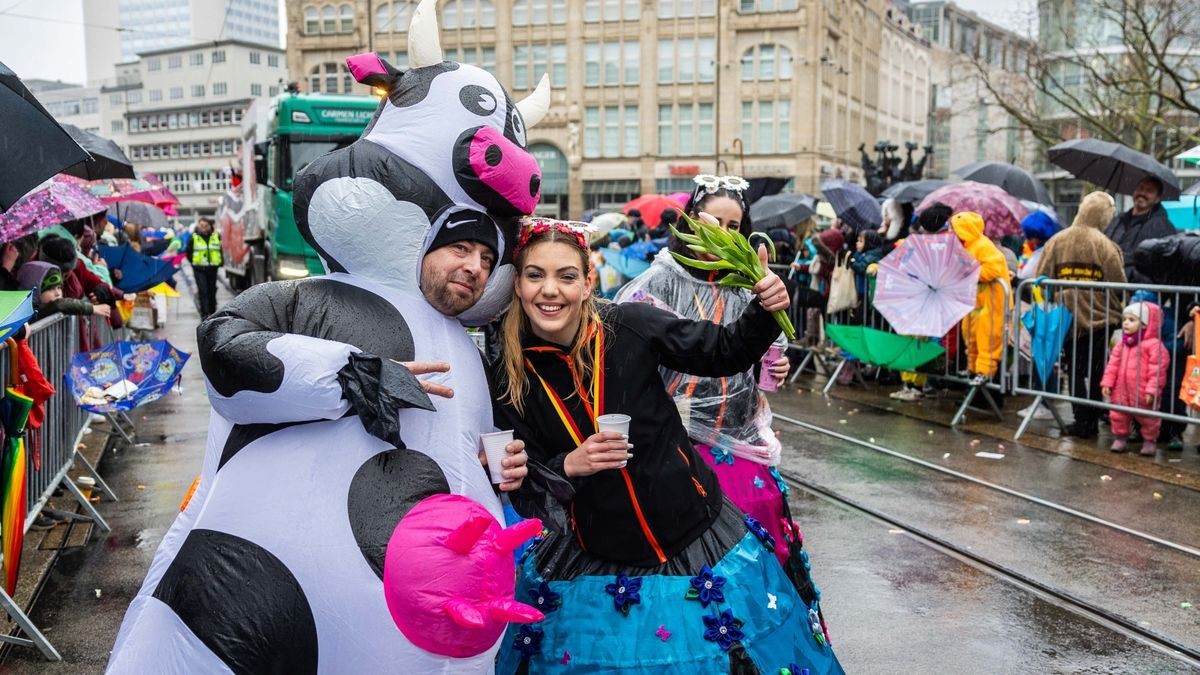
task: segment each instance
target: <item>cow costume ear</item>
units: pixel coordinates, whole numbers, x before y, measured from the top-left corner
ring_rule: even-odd
[[[402,71],[395,68],[382,59],[379,55],[373,52],[368,52],[346,58],[346,63],[353,77],[360,83],[373,87],[381,87],[386,90],[390,90],[393,83],[402,75]]]

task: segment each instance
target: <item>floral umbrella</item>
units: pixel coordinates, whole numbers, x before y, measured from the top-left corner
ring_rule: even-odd
[[[92,195],[97,197],[106,203],[114,203],[124,201],[138,201],[154,205],[154,194],[158,188],[154,184],[144,179],[117,178],[115,179],[102,179],[89,182],[89,189]]]
[[[955,213],[969,211],[977,212],[983,219],[985,224],[985,235],[992,239],[999,239],[1011,235],[1019,235],[1021,231],[1021,221],[1029,212],[1017,198],[1010,195],[998,186],[969,181],[963,181],[947,185],[927,195],[917,207],[916,212],[920,213],[936,202],[940,202],[950,207]]]
[[[59,174],[20,199],[0,216],[0,241],[10,241],[54,225],[103,213],[106,209],[105,204],[89,192],[86,181],[69,176]]]

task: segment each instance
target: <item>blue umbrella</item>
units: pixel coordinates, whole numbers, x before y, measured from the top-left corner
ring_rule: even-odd
[[[1192,194],[1184,194],[1178,200],[1166,201],[1161,202],[1173,226],[1182,231],[1187,231],[1200,229],[1200,195]]]
[[[190,355],[179,350],[165,340],[149,342],[120,341],[100,349],[75,355],[64,377],[66,385],[82,409],[95,413],[125,412],[163,396],[179,381],[182,370]]]
[[[1064,306],[1052,304],[1042,297],[1042,289],[1036,283],[1032,288],[1035,301],[1034,306],[1022,315],[1022,323],[1031,335],[1031,350],[1036,371],[1044,389],[1052,375],[1054,367],[1057,362],[1073,319],[1072,315]]]
[[[115,283],[124,291],[135,293],[154,287],[172,277],[178,269],[168,262],[141,254],[126,245],[116,247],[101,245],[97,248],[110,269],[120,271],[120,280]]]
[[[834,210],[839,219],[851,225],[856,232],[866,229],[878,229],[882,223],[882,214],[880,206],[876,199],[861,186],[841,179],[830,179],[821,183],[821,192]]]

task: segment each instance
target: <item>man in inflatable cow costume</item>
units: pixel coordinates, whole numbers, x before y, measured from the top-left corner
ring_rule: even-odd
[[[312,163],[295,180],[296,223],[331,273],[324,277],[253,286],[199,327],[199,348],[213,412],[200,485],[164,539],[120,630],[108,668],[111,673],[489,673],[506,623],[541,620],[541,613],[514,600],[513,550],[541,528],[536,520],[503,529],[501,505],[479,457],[479,434],[491,430],[491,407],[481,357],[462,325],[483,323],[508,306],[513,280],[511,257],[516,217],[531,213],[540,195],[540,172],[526,145],[525,128],[543,118],[550,100],[546,80],[529,98],[515,105],[493,76],[474,66],[442,61],[434,0],[422,1],[413,16],[409,40],[410,69],[399,72],[370,53],[347,60],[356,79],[389,92],[361,139]],[[422,383],[402,363],[447,362],[450,370]],[[512,464],[524,475],[522,452]]]

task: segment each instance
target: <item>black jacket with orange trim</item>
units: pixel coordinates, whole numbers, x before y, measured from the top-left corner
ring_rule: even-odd
[[[706,377],[730,376],[747,370],[763,355],[780,331],[772,316],[754,300],[739,320],[723,327],[706,321],[689,321],[646,304],[602,304],[599,309],[604,331],[601,405],[594,414],[622,413],[631,416],[630,442],[635,446],[627,467],[568,480],[573,490],[559,490],[548,499],[544,483],[533,476],[513,496],[513,505],[523,517],[542,517],[551,526],[564,523],[585,550],[603,559],[639,567],[656,566],[681,551],[710,527],[722,508],[723,496],[715,474],[693,449],[674,402],[665,390],[658,367]],[[579,446],[556,410],[548,388],[552,390],[584,439],[597,431],[588,410],[593,390],[592,378],[576,379],[569,346],[557,345],[530,335],[523,344],[528,385],[524,398],[524,415],[500,400],[504,387],[503,359],[493,364],[489,371],[497,427],[514,430],[515,437],[524,440],[532,462],[561,477],[565,456]],[[548,512],[562,506],[566,519]]]

